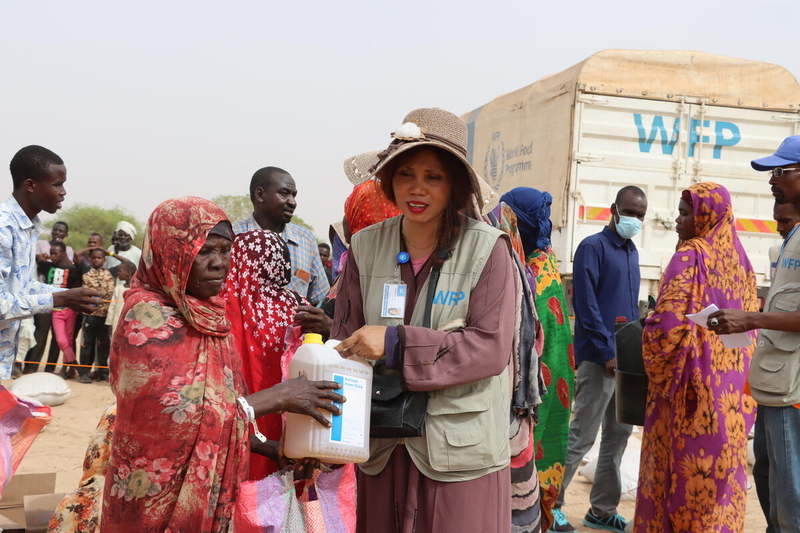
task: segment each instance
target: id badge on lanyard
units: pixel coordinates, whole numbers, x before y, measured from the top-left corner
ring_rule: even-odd
[[[400,265],[407,263],[410,259],[409,253],[401,252],[397,256],[397,262],[395,268],[394,277],[385,283],[384,286],[381,313],[381,318],[392,318],[403,319],[406,305],[407,285],[400,279]]]

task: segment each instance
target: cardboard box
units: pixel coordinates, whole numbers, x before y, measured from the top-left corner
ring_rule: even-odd
[[[55,472],[45,474],[29,474],[13,476],[3,491],[3,497],[0,501],[0,529],[5,533],[21,532],[30,533],[46,532],[50,517],[64,495],[54,493],[56,477]]]

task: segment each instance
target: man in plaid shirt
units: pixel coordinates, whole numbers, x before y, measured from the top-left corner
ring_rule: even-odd
[[[306,228],[290,223],[297,205],[296,200],[297,191],[294,179],[288,172],[276,167],[265,167],[255,172],[250,182],[250,194],[254,209],[253,214],[248,219],[236,222],[232,227],[236,234],[259,229],[267,229],[280,234],[287,243],[291,255],[292,281],[287,287],[306,297],[316,307],[327,294],[330,288],[318,251],[317,243],[312,232]]]

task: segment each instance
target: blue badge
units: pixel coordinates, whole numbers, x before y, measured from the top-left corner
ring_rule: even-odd
[[[409,262],[410,258],[409,254],[404,251],[402,251],[397,254],[397,262],[400,264],[405,264]]]

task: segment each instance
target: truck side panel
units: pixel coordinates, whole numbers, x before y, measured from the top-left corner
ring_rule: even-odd
[[[790,115],[770,110],[737,109],[685,102],[674,103],[632,98],[610,97],[588,100],[579,97],[578,130],[575,155],[574,175],[571,180],[573,203],[570,210],[571,224],[568,253],[560,255],[567,261],[571,261],[578,243],[608,222],[608,210],[619,187],[630,184],[641,186],[649,196],[648,216],[642,233],[634,239],[639,248],[643,280],[658,280],[674,251],[677,240],[673,225],[681,192],[695,182],[714,181],[728,188],[732,195],[740,237],[762,284],[768,282],[769,270],[768,249],[779,240],[772,221],[773,198],[765,175],[754,171],[750,166],[750,160],[772,153],[784,138],[795,133],[797,114]],[[562,271],[571,273],[571,265],[563,264]]]

